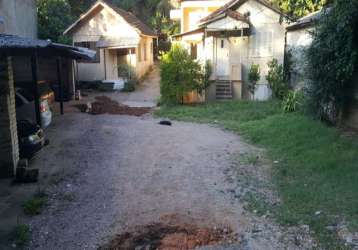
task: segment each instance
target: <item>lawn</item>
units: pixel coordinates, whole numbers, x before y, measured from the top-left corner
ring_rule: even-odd
[[[257,102],[230,101],[204,105],[190,106],[163,107],[155,115],[177,120],[207,123],[215,123],[239,134],[254,144],[264,147],[267,151],[267,157],[273,161],[278,161],[278,164],[273,164],[273,178],[281,197],[282,203],[275,213],[277,220],[282,223],[290,225],[307,224],[313,229],[318,239],[326,249],[340,249],[333,233],[326,227],[342,222],[353,230],[358,230],[358,142],[357,138],[349,138],[341,136],[336,129],[328,127],[321,123],[299,113],[283,114],[278,104],[274,102]]]

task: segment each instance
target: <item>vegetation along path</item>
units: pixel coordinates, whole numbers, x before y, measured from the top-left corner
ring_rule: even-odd
[[[307,228],[317,241],[319,249],[358,249],[358,215],[357,211],[358,203],[358,173],[357,169],[358,153],[358,140],[354,134],[341,133],[334,128],[329,128],[320,122],[299,113],[284,114],[279,104],[275,102],[259,102],[229,101],[225,102],[194,106],[180,106],[168,108],[162,108],[156,115],[184,121],[215,124],[239,134],[248,141],[265,148],[265,156],[272,167],[270,173],[274,190],[278,191],[279,203],[270,203],[258,192],[249,192],[255,198],[253,204],[257,212],[263,209],[271,211],[272,218],[282,225],[294,225]]]

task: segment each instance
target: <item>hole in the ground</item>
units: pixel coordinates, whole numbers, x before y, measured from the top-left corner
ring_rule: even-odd
[[[110,242],[99,249],[101,250],[108,249],[127,250],[131,249],[136,250],[184,250],[195,249],[196,247],[214,245],[220,244],[229,241],[233,240],[232,230],[226,228],[222,229],[201,228],[191,225],[166,225],[161,223],[157,223],[138,228],[132,232],[127,232],[115,236]]]

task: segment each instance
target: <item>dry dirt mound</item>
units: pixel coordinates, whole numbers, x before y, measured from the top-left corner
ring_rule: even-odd
[[[126,105],[121,104],[105,96],[97,96],[95,102],[85,105],[87,104],[82,104],[74,105],[82,112],[86,112],[94,115],[105,114],[131,115],[132,116],[141,116],[147,113],[151,112],[152,108],[142,107],[130,107]]]
[[[134,249],[153,250],[157,249],[160,250],[187,250],[194,249],[197,247],[203,246],[216,245],[232,239],[232,231],[225,229],[218,229],[200,228],[190,225],[166,225],[161,223],[157,223],[139,228],[132,232],[128,232],[118,235],[106,245],[98,249],[101,250],[109,249],[124,250]]]

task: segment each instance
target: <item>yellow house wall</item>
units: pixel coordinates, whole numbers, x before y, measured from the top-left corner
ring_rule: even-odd
[[[153,51],[153,38],[151,37],[142,36],[140,43],[140,44],[136,49],[136,71],[137,75],[139,78],[143,76],[153,65],[154,64]],[[144,59],[144,50],[146,50],[147,57],[145,61]],[[141,59],[140,61],[138,50],[141,49]],[[143,46],[146,45],[145,47]]]

